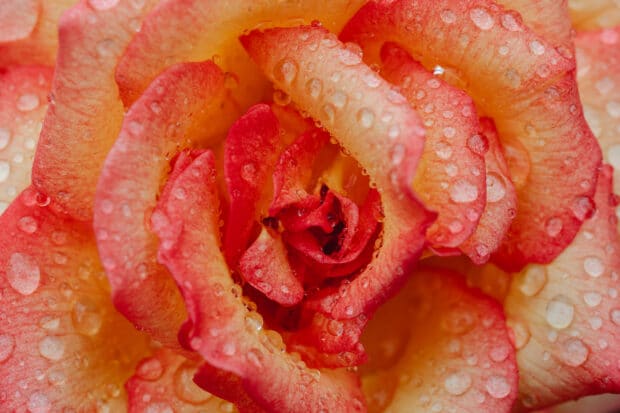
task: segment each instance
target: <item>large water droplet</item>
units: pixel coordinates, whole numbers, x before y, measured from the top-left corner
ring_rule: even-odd
[[[59,360],[64,356],[65,346],[64,342],[61,338],[54,336],[48,336],[39,341],[39,351],[42,356],[48,359],[55,361]]]
[[[497,399],[505,398],[511,393],[511,389],[510,385],[505,377],[499,375],[495,375],[488,378],[485,385],[487,392],[493,397]]]
[[[14,338],[10,335],[6,334],[2,334],[0,337],[0,363],[6,361],[13,353],[15,346],[15,342]]]
[[[481,8],[472,8],[469,14],[470,18],[475,25],[482,30],[487,30],[491,29],[494,25],[494,21],[491,15],[485,10]]]
[[[578,338],[570,338],[563,343],[560,354],[563,361],[568,365],[572,367],[577,367],[583,364],[587,359],[589,354],[589,350],[587,346]]]
[[[458,372],[450,375],[446,378],[444,382],[444,386],[447,392],[453,395],[461,395],[467,391],[471,387],[472,381],[471,376],[466,372]]]
[[[464,203],[471,202],[475,201],[478,197],[478,191],[477,187],[466,180],[462,179],[454,183],[451,187],[449,192],[451,200],[457,203]]]
[[[597,257],[589,257],[584,260],[583,267],[585,271],[589,276],[594,277],[598,277],[602,275],[605,269],[603,262]]]
[[[543,266],[533,265],[524,273],[521,283],[519,287],[523,294],[529,297],[534,296],[540,292],[543,288],[547,282],[547,275],[546,270]]]
[[[557,295],[547,304],[546,311],[546,319],[549,325],[557,329],[563,329],[567,327],[572,323],[574,315],[574,307],[569,298],[563,295]]]
[[[38,265],[34,259],[29,255],[18,253],[13,253],[10,258],[7,268],[7,278],[11,286],[19,293],[23,295],[29,295],[35,292],[39,285],[40,281],[40,270]]]

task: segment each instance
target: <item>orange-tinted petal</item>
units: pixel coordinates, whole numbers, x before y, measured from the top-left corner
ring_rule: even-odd
[[[121,133],[105,162],[97,188],[94,223],[100,255],[112,287],[114,303],[124,315],[136,325],[150,333],[165,345],[177,346],[176,335],[185,316],[182,300],[174,283],[167,270],[156,262],[157,238],[148,228],[149,217],[170,164],[170,159],[180,148],[199,143],[206,144],[221,136],[222,122],[227,123],[221,104],[224,98],[224,74],[212,62],[179,64],[167,70],[157,79],[125,116]]]
[[[351,374],[343,371],[323,370],[319,373],[308,369],[305,364],[285,352],[280,336],[274,331],[263,330],[261,317],[245,306],[241,288],[233,280],[220,250],[219,231],[219,208],[213,154],[208,151],[198,156],[174,181],[168,181],[172,193],[184,192],[188,195],[183,198],[171,196],[159,203],[153,215],[155,230],[162,240],[158,259],[167,265],[181,289],[185,300],[191,326],[187,332],[189,345],[205,358],[207,362],[215,367],[232,372],[241,378],[243,387],[256,402],[267,410],[277,412],[361,411],[363,407],[357,382]]]
[[[96,185],[105,157],[119,133],[124,112],[113,76],[117,61],[135,32],[142,18],[157,0],[134,2],[124,1],[117,4],[93,0],[81,2],[63,14],[59,29],[60,43],[50,98],[52,103],[46,115],[32,172],[34,185],[42,192],[53,198],[73,217],[84,220],[92,217],[93,202]]]
[[[620,300],[618,296],[618,281],[620,266],[620,243],[617,235],[615,210],[616,200],[611,191],[611,167],[604,166],[600,175],[595,198],[596,212],[584,225],[571,245],[548,266],[530,266],[515,277],[505,303],[506,313],[515,335],[518,349],[517,356],[520,375],[520,400],[528,408],[543,407],[585,395],[620,391],[620,369],[618,348],[620,350]]]
[[[363,386],[368,399],[369,412],[419,412],[452,411],[477,413],[482,412],[496,413],[509,412],[517,396],[517,373],[514,348],[510,340],[501,306],[478,291],[467,287],[462,276],[445,270],[427,269],[415,273],[402,291],[379,310],[367,327],[362,340],[369,352],[370,364],[362,368]]]
[[[407,0],[369,2],[350,20],[340,36],[346,41],[356,41],[362,45],[368,59],[376,59],[383,42],[395,41],[429,68],[438,64],[456,73],[460,82],[486,115],[494,119],[503,145],[523,151],[530,164],[529,173],[523,183],[515,181],[518,198],[518,211],[505,242],[496,258],[505,268],[518,269],[530,262],[549,262],[568,245],[589,213],[601,156],[598,145],[584,120],[574,78],[574,61],[564,58],[545,40],[514,19],[508,19],[512,14],[489,0],[462,1],[444,0],[437,2],[411,2]],[[561,221],[563,229],[561,236],[547,233],[547,222],[552,219]]]
[[[578,71],[577,76],[580,96],[584,106],[584,112],[589,125],[601,145],[605,161],[614,167],[614,193],[620,193],[620,54],[620,27],[613,29],[607,29],[588,32],[579,32],[575,40]]]
[[[35,27],[39,17],[40,7],[39,0],[4,0],[0,9],[0,43],[10,42],[28,37]]]
[[[126,402],[122,384],[132,374],[135,363],[148,352],[148,338],[134,329],[114,308],[110,300],[108,283],[100,266],[92,231],[89,225],[53,214],[53,202],[28,187],[0,218],[0,290],[2,294],[2,306],[0,310],[0,404],[2,411],[23,411],[40,412],[73,410],[80,411],[94,411],[98,409],[117,411],[124,408]]]
[[[11,201],[24,189],[30,185],[31,176],[30,171],[41,125],[47,106],[47,95],[49,91],[52,75],[52,69],[45,67],[31,66],[13,66],[0,70],[0,214],[6,209]]]
[[[423,235],[431,219],[428,212],[420,205],[412,191],[411,185],[423,147],[424,137],[420,119],[408,104],[406,99],[362,62],[358,53],[349,49],[325,29],[318,26],[272,29],[262,32],[254,31],[240,39],[254,60],[276,86],[286,92],[298,106],[321,124],[364,168],[380,193],[385,217],[383,225],[383,244],[374,261],[350,283],[334,289],[324,289],[314,299],[316,308],[336,319],[349,318],[372,311],[397,290],[404,280],[404,276],[417,260],[425,243]]]
[[[574,28],[581,30],[588,30],[600,28],[609,28],[620,25],[620,8],[615,0],[568,0],[568,4]]]
[[[484,156],[489,146],[478,144],[483,140],[476,110],[470,97],[434,75],[413,59],[401,48],[393,44],[386,44],[382,50],[383,64],[381,74],[390,82],[396,84],[412,106],[419,113],[426,127],[426,142],[419,169],[414,182],[414,188],[426,206],[438,213],[437,219],[427,232],[427,238],[432,247],[446,248],[458,246],[470,237],[477,225],[486,203],[485,167]]]

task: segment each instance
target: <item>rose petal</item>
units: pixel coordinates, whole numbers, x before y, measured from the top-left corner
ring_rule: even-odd
[[[109,288],[99,263],[92,229],[88,225],[55,215],[50,200],[30,187],[23,192],[0,218],[0,289],[3,303],[0,313],[0,387],[3,391],[0,401],[3,410],[39,412],[74,410],[83,411],[94,411],[99,408],[117,412],[126,404],[125,395],[122,387],[138,360],[148,353],[148,338],[134,329],[113,307],[109,297]]]
[[[125,116],[121,133],[105,162],[96,193],[94,224],[99,249],[112,289],[115,306],[132,322],[168,346],[178,346],[176,334],[185,316],[183,303],[174,282],[164,267],[156,263],[157,238],[147,227],[150,213],[155,204],[161,181],[165,178],[169,165],[169,157],[183,147],[198,143],[215,142],[227,123],[228,115],[222,107],[224,96],[224,74],[211,62],[183,64],[170,68],[157,79]],[[177,193],[173,197],[182,197],[187,194]]]
[[[618,69],[620,62],[620,26],[619,28],[577,33],[575,41],[578,70],[577,74],[580,96],[584,106],[584,112],[589,125],[601,145],[605,161],[614,166],[614,192],[620,194],[620,143],[617,139],[620,134],[620,73]]]
[[[219,212],[213,154],[208,151],[200,156],[173,182],[169,181],[173,192],[182,189],[189,195],[184,199],[169,197],[167,203],[159,204],[155,213],[160,224],[155,229],[162,241],[158,257],[171,271],[182,291],[193,327],[189,332],[189,344],[212,365],[231,372],[242,378],[243,387],[258,404],[270,411],[296,412],[315,411],[359,411],[364,409],[355,380],[349,373],[325,370],[315,376],[303,363],[283,352],[284,348],[279,334],[262,329],[260,316],[248,310],[242,301],[241,288],[234,283],[219,248],[218,220]]]
[[[319,20],[329,28],[340,28],[348,18],[363,4],[363,0],[333,0],[327,8],[321,0],[279,3],[268,0],[254,1],[249,8],[245,0],[219,0],[215,1],[189,0],[181,2],[170,0],[161,3],[148,18],[142,28],[128,48],[118,67],[116,75],[123,101],[128,106],[138,98],[147,86],[164,68],[173,63],[204,60],[219,56],[218,64],[226,71],[234,74],[239,83],[233,92],[235,99],[244,108],[261,99],[269,84],[257,77],[255,68],[238,42],[238,36],[249,30],[260,27],[309,23],[314,20]]]
[[[580,30],[588,30],[600,28],[611,27],[620,25],[620,9],[614,0],[568,0],[568,4],[572,21],[574,27]]]
[[[487,262],[491,254],[497,250],[503,241],[517,210],[517,202],[515,190],[506,160],[504,157],[495,126],[490,118],[481,118],[480,123],[489,148],[485,155],[487,190],[486,194],[487,202],[483,213],[473,235],[460,246],[461,250],[475,263],[479,265]],[[562,223],[557,220],[550,220],[547,224],[548,233],[559,235],[562,230]]]
[[[52,69],[45,67],[31,66],[14,66],[0,71],[0,214],[6,209],[11,201],[24,189],[30,184],[30,170],[41,125],[47,106],[47,94],[49,90],[52,76]]]
[[[381,73],[388,81],[399,86],[401,91],[413,108],[417,110],[426,126],[426,143],[422,157],[420,169],[414,182],[414,189],[428,208],[439,213],[437,219],[427,232],[427,238],[432,247],[457,247],[472,234],[485,207],[486,202],[485,169],[484,156],[488,148],[475,144],[482,140],[477,114],[472,100],[464,92],[451,86],[425,69],[402,49],[394,44],[386,44],[381,51],[383,63]]]
[[[414,2],[399,0],[390,2],[370,1],[349,22],[341,34],[342,40],[359,42],[363,47],[368,60],[374,60],[384,42],[397,42],[413,56],[420,56],[426,68],[438,64],[450,68],[456,68],[461,82],[485,114],[493,118],[504,146],[524,149],[531,166],[526,182],[522,185],[515,181],[520,208],[497,259],[507,269],[516,270],[531,262],[548,263],[568,245],[589,213],[600,159],[600,150],[583,117],[573,73],[574,62],[560,56],[550,44],[521,24],[506,28],[502,21],[508,13],[488,0],[467,2],[444,0],[440,2]],[[561,220],[563,230],[560,238],[547,233],[546,225],[550,219]]]
[[[515,277],[505,303],[506,312],[516,337],[520,382],[521,403],[528,408],[539,408],[585,395],[618,391],[620,387],[620,369],[617,351],[620,346],[620,302],[617,289],[620,264],[620,245],[617,232],[615,211],[616,201],[611,192],[611,167],[604,166],[599,177],[595,199],[597,208],[595,214],[585,223],[572,244],[553,262],[546,266],[530,266]]]
[[[102,7],[110,2],[81,2],[62,15],[59,28],[60,44],[51,94],[51,104],[46,116],[33,168],[33,184],[42,192],[52,197],[73,217],[84,220],[92,217],[92,207],[96,185],[105,157],[119,133],[124,112],[113,77],[113,72],[119,57],[135,32],[135,27],[157,0],[149,0],[138,2],[121,2],[110,8]]]
[[[0,12],[0,43],[18,40],[28,37],[35,27],[37,23],[40,9],[39,0],[4,0]]]
[[[47,0],[43,1],[21,0],[11,0],[12,3],[19,3],[20,7],[31,7],[32,3],[36,3],[36,25],[32,28],[27,36],[23,37],[24,31],[21,38],[7,43],[0,43],[0,66],[19,65],[42,65],[53,66],[55,62],[58,46],[58,22],[62,13],[77,2],[77,0]],[[35,15],[29,14],[27,18],[30,19]],[[20,32],[26,28],[20,26]],[[4,25],[0,23],[0,28]]]
[[[272,234],[267,229],[263,228],[259,236],[249,248],[244,252],[239,263],[239,270],[243,278],[251,285],[264,294],[270,299],[284,306],[291,306],[299,303],[304,298],[304,288],[287,259],[287,250],[279,234]]]
[[[338,291],[324,289],[315,299],[317,308],[336,319],[352,318],[360,314],[370,312],[393,294],[402,283],[404,275],[418,258],[424,244],[423,236],[431,216],[417,201],[411,190],[411,185],[424,140],[420,120],[402,96],[381,79],[353,53],[322,27],[307,27],[273,29],[262,32],[255,31],[241,38],[242,43],[265,74],[301,108],[321,123],[358,162],[365,169],[381,195],[385,216],[382,247],[373,263],[351,282]],[[319,82],[321,92],[315,96],[307,91]]]
[[[224,238],[224,248],[229,265],[234,267],[253,235],[252,231],[262,216],[266,216],[266,206],[264,200],[269,199],[271,194],[269,190],[270,178],[277,161],[281,146],[278,120],[267,104],[258,104],[249,109],[246,113],[234,123],[228,133],[225,143],[225,155],[224,168],[228,190],[230,195],[229,218],[226,226]]]
[[[510,412],[517,395],[517,373],[514,350],[506,327],[503,313],[499,304],[477,291],[466,286],[462,277],[446,270],[427,269],[415,273],[405,288],[393,299],[380,308],[366,329],[363,339],[370,356],[370,364],[362,369],[363,385],[371,412],[447,411],[451,409],[460,412]]]
[[[126,386],[128,394],[128,409],[129,413],[154,412],[174,412],[183,413],[216,412],[221,411],[230,404],[226,401],[214,396],[196,385],[193,380],[198,367],[196,363],[170,350],[160,349],[153,356],[142,360],[138,366],[133,376],[127,381]]]

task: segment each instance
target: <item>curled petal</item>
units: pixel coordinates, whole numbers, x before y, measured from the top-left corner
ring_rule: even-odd
[[[514,349],[507,330],[501,305],[474,289],[468,288],[460,275],[446,270],[426,269],[413,274],[409,282],[395,298],[381,307],[365,331],[363,339],[370,356],[369,365],[363,367],[363,387],[368,400],[369,411],[401,412],[406,411],[441,411],[452,408],[460,412],[510,412],[516,399],[518,378]]]
[[[118,59],[135,32],[135,27],[156,1],[148,0],[139,2],[120,2],[112,8],[96,8],[96,5],[104,5],[108,2],[81,2],[63,14],[60,23],[59,33],[60,43],[51,95],[51,105],[46,115],[32,172],[33,182],[37,189],[53,198],[70,215],[78,219],[85,220],[92,218],[92,208],[97,181],[105,158],[120,130],[124,112],[113,77],[114,69]]]
[[[399,86],[401,91],[413,108],[417,110],[426,126],[426,143],[422,157],[420,169],[414,182],[414,188],[426,206],[439,213],[437,219],[426,233],[431,246],[440,248],[457,247],[472,234],[485,207],[486,202],[485,169],[484,156],[488,147],[477,143],[483,140],[475,107],[470,97],[434,75],[413,59],[402,49],[393,44],[388,44],[382,48],[383,65],[381,73],[389,81]]]
[[[519,208],[505,242],[496,256],[496,261],[507,269],[516,270],[531,262],[548,263],[559,254],[571,241],[591,210],[597,172],[601,159],[600,149],[583,116],[574,77],[574,60],[564,58],[545,40],[516,20],[505,25],[507,12],[490,0],[423,2],[397,1],[370,1],[351,19],[341,34],[342,40],[358,42],[364,48],[366,57],[371,60],[376,59],[383,42],[397,42],[413,56],[420,56],[425,67],[441,66],[454,69],[462,85],[487,116],[494,118],[503,145],[522,152],[530,163],[529,173],[522,182],[515,181]],[[546,224],[550,219],[560,220],[563,228],[559,234],[546,232]]]
[[[182,300],[171,276],[156,260],[157,238],[147,227],[151,211],[155,205],[161,182],[168,172],[170,156],[182,147],[198,143],[206,144],[219,137],[229,117],[221,106],[224,99],[224,74],[211,62],[181,64],[169,69],[158,78],[125,116],[121,133],[105,162],[97,188],[94,223],[99,251],[112,287],[114,303],[129,320],[167,345],[178,346],[176,335],[185,316]],[[183,193],[174,193],[173,197],[184,197]]]
[[[0,287],[3,299],[0,328],[0,385],[4,395],[0,402],[4,411],[29,411],[34,412],[75,410],[92,411],[106,407],[113,411],[125,408],[126,400],[123,384],[133,371],[135,364],[149,352],[148,337],[138,332],[115,310],[110,301],[108,285],[99,262],[91,226],[54,214],[52,201],[29,186],[0,218]]]
[[[600,174],[595,198],[596,212],[584,225],[571,245],[548,266],[529,266],[514,278],[505,303],[506,313],[515,335],[520,376],[520,401],[526,408],[539,408],[586,395],[608,392],[617,392],[620,388],[620,371],[617,364],[617,350],[620,346],[620,302],[617,289],[620,264],[620,245],[616,228],[617,220],[615,214],[616,200],[611,191],[611,167],[604,166]]]
[[[41,125],[47,106],[47,94],[49,90],[52,76],[52,69],[38,66],[12,66],[0,71],[0,214],[6,209],[11,201],[23,190],[30,185],[31,176],[30,171]]]
[[[242,300],[242,289],[234,283],[220,250],[218,229],[219,211],[213,154],[207,151],[201,155],[173,181],[169,181],[173,193],[182,190],[187,194],[186,198],[169,197],[167,201],[159,204],[155,213],[158,224],[155,228],[162,242],[159,251],[159,258],[170,270],[182,290],[192,327],[188,332],[188,343],[213,366],[231,372],[240,377],[244,389],[261,406],[267,410],[284,412],[361,411],[363,407],[356,379],[348,373],[340,371],[312,371],[302,362],[285,353],[281,337],[276,332],[262,329],[262,321],[259,315],[247,309]]]
[[[405,272],[415,264],[424,244],[424,233],[431,218],[429,213],[420,205],[412,191],[411,185],[423,147],[424,137],[420,120],[404,98],[362,62],[360,56],[347,48],[325,29],[315,26],[272,29],[263,32],[255,31],[241,38],[242,43],[265,74],[300,107],[321,123],[358,162],[366,171],[380,193],[385,216],[382,246],[376,259],[355,279],[338,291],[323,290],[315,299],[316,308],[336,319],[350,318],[372,311],[396,291],[403,281]],[[309,93],[309,88],[318,92]],[[321,65],[315,64],[320,59]]]

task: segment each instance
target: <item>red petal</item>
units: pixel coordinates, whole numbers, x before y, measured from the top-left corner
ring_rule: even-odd
[[[364,333],[363,341],[368,349],[370,364],[362,369],[363,385],[371,411],[410,412],[450,411],[477,413],[482,412],[510,412],[517,395],[518,377],[513,346],[510,340],[501,306],[478,291],[467,287],[462,276],[443,270],[428,270],[416,272],[402,292],[379,309]]]
[[[109,288],[100,266],[92,231],[89,225],[53,214],[53,202],[31,188],[27,188],[0,218],[0,289],[2,296],[0,335],[0,409],[8,412],[95,411],[99,408],[108,408],[112,411],[122,410],[126,404],[123,384],[133,371],[135,364],[149,352],[148,337],[136,331],[113,307],[109,295]]]
[[[0,43],[13,41],[23,39],[29,36],[34,29],[37,23],[40,9],[39,0],[4,0],[0,12]]]
[[[289,306],[297,304],[304,298],[304,288],[288,261],[286,248],[281,237],[270,233],[267,229],[263,228],[259,236],[249,248],[243,254],[239,263],[239,270],[243,278],[250,284],[270,299],[282,305]]]
[[[620,193],[620,143],[618,139],[620,132],[620,72],[618,68],[620,64],[620,27],[617,28],[578,33],[575,41],[578,70],[577,74],[580,96],[583,103],[586,119],[602,148],[605,161],[611,164],[614,168],[614,193]]]
[[[611,167],[604,166],[599,177],[595,199],[597,209],[591,219],[587,220],[571,245],[549,265],[529,267],[515,277],[505,303],[506,312],[516,337],[518,366],[519,364],[521,401],[527,408],[539,408],[585,395],[620,391],[620,367],[618,363],[618,350],[620,346],[620,303],[618,299],[618,270],[620,266],[620,249],[615,212],[616,200],[611,191]]]
[[[197,363],[189,360],[169,350],[161,349],[152,356],[141,361],[134,374],[127,382],[125,386],[128,393],[128,411],[132,413],[153,412],[163,412],[196,413],[223,410],[231,404],[213,395],[196,385],[193,380],[197,370]]]
[[[455,68],[467,91],[486,114],[494,118],[504,146],[520,145],[527,153],[531,166],[527,182],[521,186],[515,181],[520,208],[511,226],[510,235],[497,258],[505,268],[518,269],[530,262],[550,262],[569,244],[586,217],[589,200],[594,193],[597,169],[600,164],[600,150],[583,118],[573,73],[575,62],[563,58],[546,41],[518,23],[506,27],[506,12],[488,0],[427,2],[411,2],[407,0],[368,2],[349,22],[340,36],[345,40],[361,43],[369,60],[376,56],[383,42],[397,42],[413,56],[420,56],[423,64],[428,67],[438,64],[448,68]],[[560,237],[546,232],[547,221],[561,220],[563,230]]]
[[[34,2],[31,0],[11,0],[12,3],[19,3],[20,7],[25,7],[30,8],[35,2],[37,11],[35,15],[30,14],[25,18],[29,20],[36,16],[36,26],[34,26],[27,37],[22,37],[18,40],[12,41],[8,43],[0,44],[0,66],[19,65],[44,65],[53,66],[56,60],[58,45],[58,22],[62,13],[67,9],[77,2],[77,0],[48,0],[42,1],[38,0]],[[19,31],[23,30],[22,35],[29,29],[29,24],[24,27],[20,26]]]
[[[419,118],[400,94],[393,90],[367,66],[361,63],[358,55],[350,51],[331,34],[321,27],[300,27],[285,29],[274,29],[263,32],[255,31],[241,38],[243,44],[265,74],[301,108],[322,124],[359,163],[365,169],[381,195],[385,216],[382,248],[373,263],[362,273],[340,291],[323,291],[323,296],[316,299],[317,307],[335,319],[350,318],[371,311],[393,294],[403,281],[404,275],[418,258],[424,243],[424,233],[429,220],[429,215],[416,200],[411,190],[411,185],[424,140]],[[306,91],[308,87],[314,88],[318,81],[319,93],[314,96]]]
[[[266,215],[266,203],[259,201],[268,199],[271,191],[267,190],[270,184],[270,177],[277,161],[281,147],[278,120],[267,104],[259,104],[249,109],[247,113],[235,122],[229,131],[225,144],[225,158],[224,167],[227,185],[230,196],[229,219],[225,230],[224,247],[228,263],[233,267],[251,240],[252,231],[261,217]]]
[[[47,94],[50,87],[52,72],[50,68],[44,67],[14,66],[0,71],[0,214],[6,209],[11,201],[23,190],[30,185],[30,171],[41,125],[47,106]]]
[[[108,3],[93,1],[92,6],[83,1],[62,15],[59,28],[60,44],[51,94],[52,104],[47,112],[33,168],[33,183],[42,192],[52,197],[73,217],[84,220],[92,217],[92,207],[97,180],[105,157],[119,133],[124,112],[113,77],[113,72],[119,58],[135,31],[134,27],[154,4],[156,0],[147,0],[139,3],[144,7],[138,8],[128,2],[122,2],[111,8],[95,9],[96,5]]]
[[[348,373],[325,370],[315,377],[303,363],[284,353],[280,336],[275,332],[262,330],[262,322],[257,314],[248,311],[242,300],[240,287],[234,283],[219,248],[218,222],[219,210],[213,155],[208,151],[195,160],[174,182],[169,182],[173,187],[172,192],[183,190],[188,196],[184,199],[169,197],[167,203],[159,205],[154,215],[158,224],[154,227],[162,241],[159,253],[159,259],[168,266],[182,290],[193,329],[189,333],[189,344],[213,366],[227,370],[241,377],[244,389],[264,408],[270,411],[296,412],[315,411],[361,411],[363,407],[355,379]]]
[[[401,91],[413,108],[417,110],[426,126],[426,143],[419,172],[416,176],[414,188],[426,206],[430,209],[438,212],[437,221],[428,229],[427,238],[432,247],[457,247],[472,234],[484,209],[486,201],[485,191],[484,158],[487,149],[475,144],[482,139],[476,110],[470,97],[460,90],[451,86],[425,69],[422,65],[415,61],[401,48],[393,44],[387,44],[382,50],[383,65],[381,73],[389,81],[399,86]]]
[[[190,63],[172,67],[158,78],[125,116],[121,134],[107,157],[97,189],[94,222],[99,250],[111,284],[115,305],[129,320],[168,346],[178,346],[176,334],[185,316],[182,300],[172,279],[164,267],[156,263],[157,238],[147,227],[150,213],[155,204],[161,181],[165,178],[169,165],[169,156],[177,152],[179,147],[197,142],[206,143],[215,136],[227,116],[221,112],[224,78],[222,72],[211,62]],[[174,197],[183,197],[180,192]]]
[[[516,213],[517,203],[515,188],[511,180],[507,163],[504,157],[495,126],[490,118],[481,118],[480,123],[489,148],[485,156],[486,169],[487,199],[486,207],[473,235],[460,246],[461,250],[471,258],[473,262],[480,265],[487,262],[491,254],[497,250],[505,238],[508,229]],[[558,235],[562,230],[560,221],[550,220],[547,230]]]
[[[139,97],[153,79],[166,67],[174,63],[204,60],[217,56],[222,60],[218,64],[226,71],[234,73],[239,80],[239,84],[233,92],[235,99],[245,108],[261,99],[268,87],[267,82],[257,77],[255,68],[238,42],[238,37],[249,29],[258,27],[309,23],[316,19],[331,28],[340,28],[344,23],[360,6],[364,0],[332,0],[327,8],[322,0],[285,3],[280,3],[269,0],[254,1],[249,8],[245,0],[228,1],[216,0],[205,2],[201,0],[186,0],[182,2],[172,1],[161,2],[150,15],[130,45],[118,67],[116,76],[123,100],[128,107]]]

